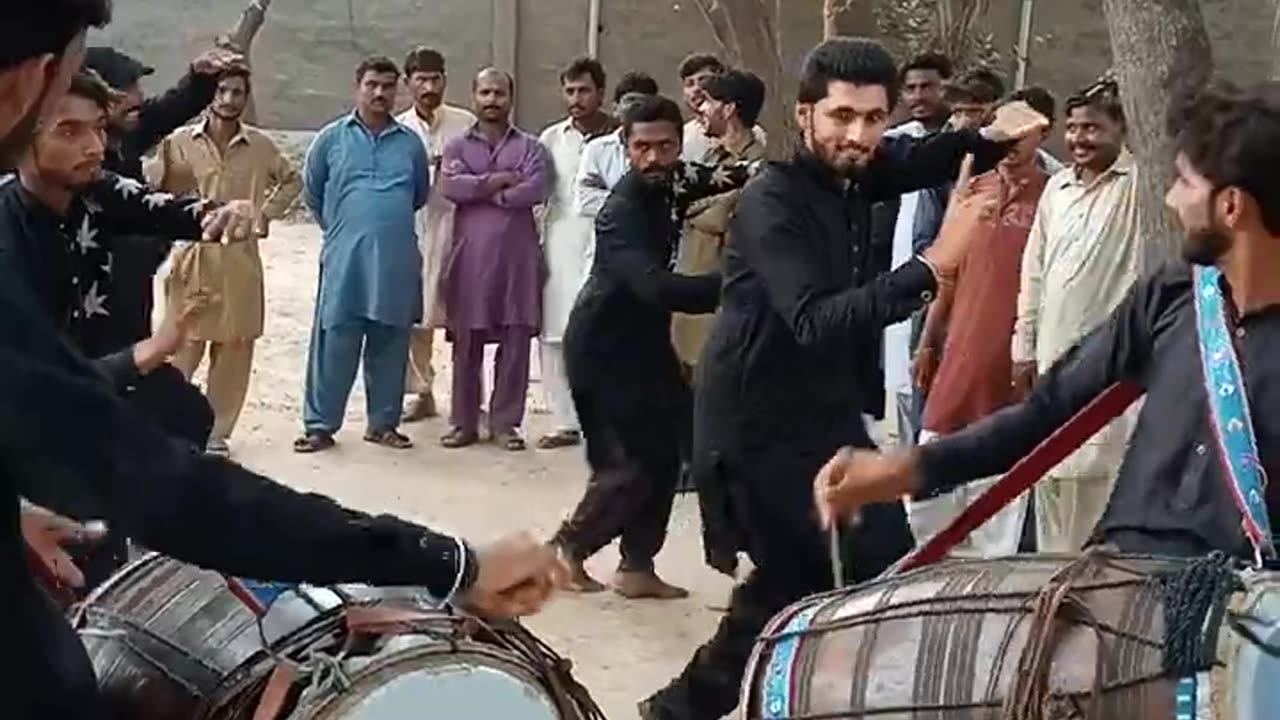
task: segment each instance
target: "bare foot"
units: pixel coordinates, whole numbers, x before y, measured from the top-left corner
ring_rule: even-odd
[[[561,547],[553,546],[568,569],[568,573],[564,577],[560,585],[561,591],[583,594],[590,594],[602,592],[606,589],[605,585],[592,577],[585,569],[583,561],[573,559]]]
[[[625,572],[619,571],[614,577],[613,588],[616,593],[628,599],[647,599],[670,600],[687,598],[690,594],[686,589],[671,585],[662,580],[653,571],[643,572]]]

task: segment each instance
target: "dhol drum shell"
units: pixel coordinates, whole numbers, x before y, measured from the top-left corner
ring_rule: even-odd
[[[999,718],[1120,718],[1124,720],[1275,720],[1280,714],[1280,576],[1271,572],[1236,572],[1221,561],[1118,556],[1094,551],[1082,556],[1024,556],[995,560],[956,560],[805,600],[778,615],[758,640],[743,687],[742,717],[764,720],[873,717],[880,720]],[[1190,656],[1199,668],[1175,678],[1164,669]]]
[[[283,595],[272,606],[260,626],[255,615],[231,593],[223,576],[153,553],[128,564],[74,609],[71,618],[93,663],[104,699],[116,718],[146,720],[191,720],[207,698],[213,697],[231,674],[255,657],[266,655],[264,642],[277,643],[349,597],[365,600],[389,596],[408,597],[412,591],[376,589],[354,586],[339,589],[301,588]]]

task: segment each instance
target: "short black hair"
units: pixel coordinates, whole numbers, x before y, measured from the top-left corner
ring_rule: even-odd
[[[639,71],[631,70],[622,75],[614,89],[613,99],[616,104],[624,96],[631,93],[636,93],[648,95],[659,95],[659,86],[655,79],[649,75]]]
[[[1218,188],[1233,186],[1245,190],[1258,204],[1265,229],[1273,235],[1280,235],[1280,83],[1274,81],[1264,82],[1245,90],[1226,81],[1215,81],[1197,91],[1183,89],[1175,94],[1167,116],[1167,131],[1174,140],[1176,150],[1183,155],[1192,167]]]
[[[117,96],[116,92],[99,76],[91,70],[83,70],[73,75],[68,91],[68,95],[82,98],[90,101],[109,114]]]
[[[693,53],[683,59],[678,67],[678,76],[682,81],[701,72],[709,70],[718,73],[723,72],[726,68],[724,62],[715,55],[707,53]]]
[[[75,37],[90,27],[102,27],[110,21],[112,10],[112,0],[4,0],[0,5],[0,70],[11,69],[28,60],[49,54],[61,57]]]
[[[897,67],[892,57],[884,47],[875,41],[863,38],[838,37],[824,41],[813,49],[806,58],[801,73],[797,100],[801,103],[815,103],[827,97],[829,85],[832,81],[842,81],[864,86],[883,85],[888,97],[891,110],[897,102],[898,88]]]
[[[217,78],[219,82],[224,79],[235,77],[241,78],[245,80],[246,86],[250,86],[252,82],[252,70],[246,65],[245,64],[234,65],[226,69],[219,72]]]
[[[585,75],[589,75],[597,89],[603,90],[607,82],[606,72],[601,62],[594,58],[588,57],[584,57],[573,60],[560,74],[560,81],[562,85],[568,81],[577,79]]]
[[[424,47],[418,47],[408,53],[404,62],[403,72],[405,77],[409,77],[418,72],[435,73],[445,73],[446,65],[444,55],[435,49]]]
[[[373,56],[362,61],[357,67],[355,75],[356,82],[362,82],[368,73],[384,74],[394,74],[398,78],[400,75],[400,71],[397,65],[390,59],[384,56]]]
[[[629,136],[635,123],[670,122],[679,133],[684,123],[683,116],[679,107],[673,100],[660,95],[649,95],[629,109],[622,118],[623,124],[623,137]]]
[[[703,81],[702,88],[708,97],[721,102],[736,104],[738,116],[746,127],[751,128],[757,123],[765,100],[766,88],[762,79],[749,71],[732,69],[712,76]]]
[[[911,71],[934,71],[944,80],[950,79],[954,71],[953,63],[947,55],[934,51],[927,51],[915,56],[902,66],[899,76],[900,82],[905,80],[907,73]]]
[[[1042,115],[1052,123],[1056,115],[1056,101],[1052,94],[1044,87],[1036,85],[1030,85],[1016,91],[1010,96],[1009,101],[1022,101]]]
[[[1120,95],[1118,82],[1110,76],[1105,76],[1093,84],[1068,98],[1065,103],[1065,114],[1070,115],[1076,108],[1087,107],[1095,109],[1105,114],[1121,125],[1126,125],[1126,120]]]
[[[980,66],[963,72],[945,85],[944,95],[949,103],[964,103],[989,104],[997,102],[1004,96],[1006,91],[1005,84],[997,72],[989,68]]]

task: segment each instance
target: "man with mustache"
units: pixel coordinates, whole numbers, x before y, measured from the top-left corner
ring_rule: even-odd
[[[1280,474],[1280,367],[1273,361],[1280,346],[1280,96],[1280,84],[1268,82],[1246,89],[1217,83],[1173,103],[1166,125],[1175,145],[1177,174],[1165,200],[1186,229],[1181,260],[1166,261],[1157,271],[1137,281],[1097,327],[1073,344],[1044,372],[1026,399],[950,436],[908,452],[886,455],[849,448],[839,451],[814,479],[815,498],[822,521],[848,516],[862,506],[912,493],[944,491],[975,479],[1003,473],[1114,382],[1139,383],[1147,394],[1108,505],[1086,539],[1129,553],[1199,558],[1216,551],[1259,564],[1276,561],[1273,529],[1280,520],[1280,493],[1264,479]],[[1100,162],[1096,132],[1082,133],[1079,125],[1089,117],[1117,131],[1110,93],[1082,112],[1079,96],[1072,103],[1074,166],[1067,178],[1054,177],[1045,193],[1062,191],[1064,181],[1076,182],[1082,169],[1092,166],[1091,183],[1107,183],[1100,173],[1115,169]]]
[[[304,198],[324,233],[316,311],[308,357],[303,435],[294,442],[298,453],[322,452],[335,446],[334,434],[341,428],[356,372],[363,359],[367,415],[365,442],[400,450],[412,447],[412,440],[399,432],[411,327],[422,320],[422,257],[416,241],[415,215],[427,202],[430,185],[430,162],[420,138],[391,115],[400,78],[398,66],[383,56],[362,61],[355,72],[355,111],[323,128],[307,153]]]
[[[618,123],[601,109],[605,97],[606,75],[603,67],[596,59],[582,58],[571,63],[561,74],[562,92],[569,116],[544,130],[540,138],[551,158],[555,175],[555,188],[543,211],[542,245],[549,273],[543,296],[543,320],[539,343],[542,379],[554,425],[552,432],[538,440],[540,450],[577,446],[581,441],[580,425],[576,416],[565,370],[563,336],[570,312],[589,270],[594,251],[593,224],[574,209],[574,189],[585,146],[593,139],[612,132]]]
[[[1065,140],[1072,165],[1051,177],[1042,196],[1024,255],[1012,350],[1015,389],[1020,397],[1028,395],[1037,375],[1047,371],[1089,332],[1105,321],[1146,267],[1163,258],[1151,258],[1142,237],[1137,167],[1125,144],[1126,125],[1116,83],[1107,78],[1066,101]],[[1076,552],[1087,542],[1107,504],[1137,415],[1132,410],[1109,424],[1037,485],[1035,497],[1038,549],[1043,552]]]
[[[445,448],[462,448],[478,442],[485,345],[498,344],[488,417],[491,440],[507,451],[523,451],[526,446],[520,431],[524,419],[529,377],[530,343],[541,327],[543,264],[533,209],[547,199],[552,188],[551,161],[543,144],[510,123],[515,81],[507,72],[488,67],[477,74],[472,87],[478,123],[444,148],[440,177],[440,192],[457,206],[454,238],[441,281],[452,348],[453,390],[449,433],[440,440]]]
[[[183,307],[194,295],[208,296],[209,303],[193,328],[187,341],[174,363],[190,380],[208,352],[209,363],[206,392],[216,416],[208,447],[210,453],[226,456],[231,452],[228,443],[247,396],[256,339],[262,335],[264,320],[263,268],[258,246],[259,238],[267,237],[270,221],[282,218],[302,190],[298,172],[264,133],[241,122],[253,90],[248,69],[234,68],[221,74],[214,100],[201,121],[178,131],[162,142],[150,175],[159,189],[179,193],[196,192],[203,198],[223,202],[242,199],[252,204],[255,226],[249,239],[225,246],[187,242],[173,251],[167,289],[169,307]]]
[[[833,587],[828,544],[812,521],[812,477],[839,446],[874,447],[863,418],[881,389],[878,333],[884,326],[903,320],[933,297],[939,283],[952,277],[971,240],[967,233],[945,237],[920,256],[883,275],[870,266],[869,228],[871,203],[954,178],[965,154],[973,154],[980,169],[989,168],[1005,155],[1010,142],[1041,130],[1048,122],[1023,104],[1007,105],[988,128],[937,134],[927,139],[883,138],[896,101],[898,71],[888,51],[870,40],[839,38],[823,42],[808,55],[801,74],[795,114],[804,142],[792,161],[769,164],[742,192],[724,256],[724,283],[720,311],[702,355],[695,407],[693,469],[706,513],[726,532],[704,539],[710,565],[730,575],[737,571],[738,551],[747,551],[756,568],[736,589],[714,638],[698,649],[681,676],[640,705],[645,720],[679,720],[723,717],[737,705],[743,672],[756,637],[772,616],[797,599]],[[862,524],[846,534],[846,581],[873,577],[908,550],[912,542],[901,503],[888,502],[866,509]]]
[[[423,321],[411,330],[409,363],[405,391],[411,398],[403,417],[404,422],[413,423],[437,416],[438,410],[433,388],[435,375],[432,359],[436,331],[443,323],[443,305],[440,300],[439,278],[452,238],[455,207],[434,184],[425,207],[418,211],[415,222],[423,261]],[[461,136],[477,121],[473,113],[444,101],[447,82],[445,58],[437,50],[421,47],[409,52],[404,64],[404,80],[414,104],[397,118],[398,122],[412,130],[421,138],[431,159],[433,180],[438,177],[443,150],[448,143]]]
[[[621,130],[631,169],[614,188],[595,222],[596,252],[590,275],[574,306],[565,335],[569,381],[584,434],[591,473],[584,496],[551,541],[570,565],[567,588],[579,592],[598,592],[605,588],[587,573],[582,563],[616,538],[620,541],[621,560],[612,589],[626,598],[680,599],[689,595],[685,589],[668,584],[657,575],[653,561],[663,544],[680,473],[680,451],[687,433],[692,398],[671,342],[670,327],[672,312],[709,313],[715,309],[719,294],[719,274],[681,275],[669,269],[678,243],[682,217],[693,201],[742,186],[750,169],[744,164],[716,168],[680,162],[682,116],[675,102],[660,96],[646,96],[625,113]]]
[[[5,674],[5,710],[11,717],[91,720],[111,715],[97,694],[94,672],[82,643],[33,577],[24,557],[21,529],[40,534],[38,545],[57,561],[51,540],[86,539],[86,529],[61,523],[27,521],[40,511],[22,506],[21,494],[45,493],[68,498],[91,498],[106,508],[107,520],[148,546],[211,569],[250,577],[314,583],[355,582],[424,586],[434,594],[487,615],[507,616],[534,612],[548,597],[557,567],[552,552],[520,535],[477,552],[462,541],[389,516],[375,517],[342,508],[326,498],[294,492],[227,461],[191,451],[126,405],[107,381],[60,333],[16,266],[0,254],[0,418],[0,487],[10,520],[0,527],[0,582],[5,588],[4,634],[17,661]],[[0,3],[0,164],[14,167],[25,153],[42,116],[60,103],[82,61],[86,29],[105,24],[111,11],[109,0],[46,0],[40,3]],[[220,239],[235,215],[215,212],[205,220],[205,235]],[[0,229],[7,243],[26,233],[7,226]],[[30,464],[61,470],[55,473],[25,473]]]

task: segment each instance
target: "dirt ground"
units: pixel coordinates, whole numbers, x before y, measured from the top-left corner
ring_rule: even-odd
[[[322,492],[363,510],[392,513],[482,542],[512,530],[525,529],[547,538],[580,496],[587,472],[581,449],[509,453],[485,445],[459,450],[443,450],[437,440],[448,429],[443,418],[404,427],[418,445],[410,451],[385,450],[362,442],[365,402],[358,382],[336,450],[316,456],[294,455],[290,444],[299,431],[308,335],[313,314],[320,235],[314,225],[280,225],[263,245],[268,303],[266,334],[258,346],[249,400],[232,445],[237,461],[297,488]],[[659,571],[669,580],[692,590],[691,599],[673,602],[625,601],[611,594],[560,598],[527,625],[553,648],[573,661],[576,673],[611,720],[636,719],[635,704],[679,672],[698,644],[709,638],[720,615],[707,607],[725,601],[731,581],[702,565],[696,502],[692,496],[679,497],[666,547],[658,560]],[[535,361],[526,430],[531,441],[549,428]],[[437,396],[446,410],[449,381],[447,345],[437,343]],[[592,560],[588,567],[603,579],[609,576],[618,558],[612,547]]]

